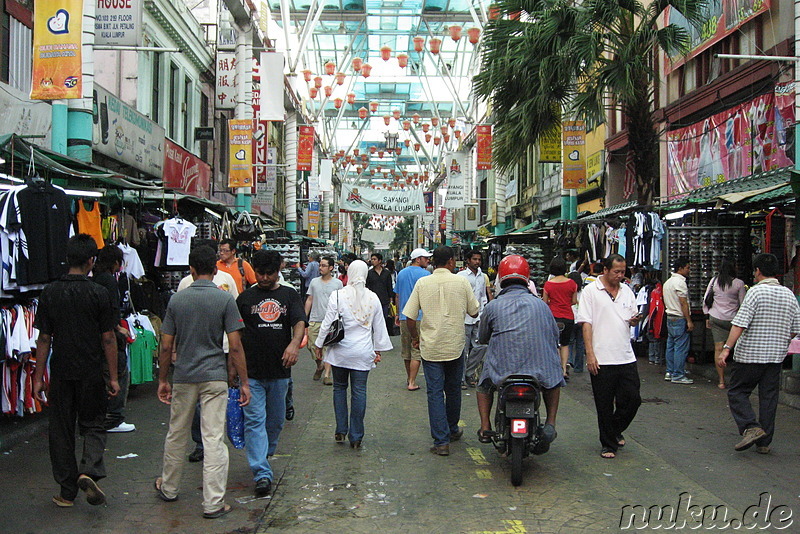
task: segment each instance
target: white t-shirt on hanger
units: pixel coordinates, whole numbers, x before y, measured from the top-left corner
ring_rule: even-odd
[[[189,254],[191,245],[191,239],[196,233],[196,226],[190,222],[178,218],[174,218],[164,221],[163,228],[168,241],[167,260],[166,265],[171,266],[179,266],[188,265]]]

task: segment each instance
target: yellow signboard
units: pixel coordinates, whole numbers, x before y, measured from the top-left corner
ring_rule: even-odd
[[[82,36],[83,0],[35,0],[34,8],[33,55],[31,99],[45,100],[66,99],[82,98],[82,58],[81,54]]]
[[[585,148],[586,142],[585,125],[585,121],[563,121],[563,189],[576,189],[585,187],[586,183],[586,167]]]
[[[554,131],[542,136],[539,141],[539,163],[561,163],[562,152],[561,147],[561,129],[557,127]]]
[[[229,171],[228,188],[251,187],[253,184],[253,169],[252,165],[253,161],[252,138],[252,120],[246,119],[238,119],[228,121],[229,135]]]

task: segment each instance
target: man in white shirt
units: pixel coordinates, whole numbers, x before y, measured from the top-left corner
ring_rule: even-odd
[[[688,379],[685,375],[685,365],[690,346],[690,333],[694,328],[690,311],[688,290],[686,279],[690,271],[688,258],[682,257],[677,259],[671,278],[666,281],[663,287],[663,297],[666,309],[667,327],[668,334],[665,357],[667,366],[665,380],[680,384],[692,384],[694,380]]]
[[[343,287],[342,282],[332,276],[336,264],[334,259],[326,256],[319,260],[319,268],[320,276],[311,280],[305,304],[305,312],[309,319],[307,335],[307,346],[315,360],[317,367],[312,379],[318,381],[322,376],[324,385],[332,385],[331,366],[318,357],[314,344],[317,338],[320,326],[325,316],[330,295],[335,291]],[[327,349],[323,347],[321,357]]]
[[[491,285],[488,276],[481,270],[482,254],[478,249],[467,252],[467,268],[456,274],[466,278],[472,287],[475,296],[480,306],[480,311],[478,317],[465,316],[465,345],[462,354],[464,361],[464,376],[462,382],[462,390],[468,387],[475,387],[477,383],[477,373],[485,351],[477,351],[471,356],[473,347],[478,344],[477,339],[480,322],[480,314],[485,306],[493,297],[490,289]]]
[[[631,289],[621,282],[625,276],[626,260],[618,254],[613,254],[604,260],[604,273],[594,282],[586,285],[581,294],[576,323],[582,323],[586,354],[586,365],[591,375],[592,390],[598,417],[599,435],[602,448],[601,457],[609,459],[614,458],[619,447],[626,443],[622,434],[633,420],[641,403],[639,379],[635,356],[630,341],[630,327],[641,319],[637,312],[636,299]]]

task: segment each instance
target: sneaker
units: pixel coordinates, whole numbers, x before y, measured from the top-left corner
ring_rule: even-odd
[[[765,436],[766,432],[762,428],[758,427],[753,427],[745,430],[743,434],[743,439],[738,443],[734,447],[736,451],[740,451],[745,450],[749,448],[758,440]]]
[[[324,369],[323,368],[319,368],[321,369],[317,369],[314,373],[313,378],[314,381],[319,381],[323,373]]]
[[[189,462],[199,462],[203,461],[204,457],[204,449],[200,448],[196,448],[188,457]]]
[[[693,380],[688,378],[684,376],[677,378],[670,379],[672,383],[681,384],[693,384]]]
[[[269,495],[271,490],[271,481],[267,478],[262,478],[256,482],[255,491],[254,493],[256,497],[265,497]]]
[[[671,379],[671,375],[670,373],[666,373],[664,379],[666,381],[670,381]]]
[[[118,425],[110,429],[106,430],[106,432],[111,433],[124,433],[131,432],[136,430],[135,424],[130,424],[122,422]]]
[[[333,382],[331,377],[323,377],[322,381],[324,385],[333,385]]]
[[[295,410],[293,406],[290,406],[286,408],[285,418],[288,422],[289,421],[293,420],[295,415]]]
[[[104,493],[93,479],[83,473],[78,477],[77,484],[80,489],[86,493],[87,502],[94,506],[106,503],[106,498]]]

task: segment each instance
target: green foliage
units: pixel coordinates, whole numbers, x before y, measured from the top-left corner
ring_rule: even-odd
[[[393,240],[390,244],[390,248],[393,252],[395,251],[402,252],[409,244],[413,242],[414,230],[414,217],[405,217],[404,220],[397,225],[394,231],[394,236]]]

